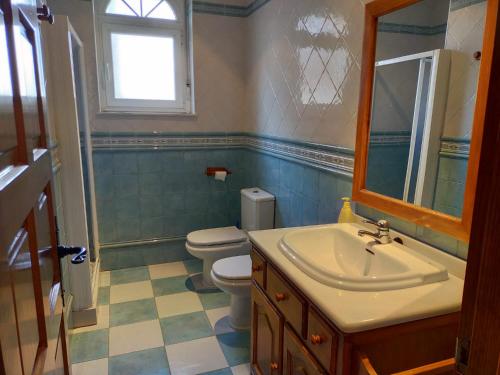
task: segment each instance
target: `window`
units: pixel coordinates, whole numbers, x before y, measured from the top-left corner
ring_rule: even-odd
[[[99,95],[101,111],[106,112],[171,113],[192,113],[189,60],[184,0],[95,0],[96,36],[99,76]]]

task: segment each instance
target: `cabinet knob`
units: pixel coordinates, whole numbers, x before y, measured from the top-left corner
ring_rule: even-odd
[[[312,334],[310,338],[311,343],[314,345],[318,345],[324,342],[323,338],[319,335],[315,334]]]
[[[276,362],[272,362],[270,365],[271,370],[277,370],[279,367],[277,363]]]
[[[278,302],[283,301],[287,299],[287,297],[285,293],[276,293],[275,296],[276,301]]]
[[[262,271],[262,266],[260,265],[254,265],[256,266],[252,266],[252,272],[257,272]]]

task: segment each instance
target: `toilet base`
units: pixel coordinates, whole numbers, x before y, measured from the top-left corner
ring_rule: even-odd
[[[250,296],[244,296],[232,294],[231,293],[229,322],[232,328],[239,330],[245,330],[250,328],[251,318],[251,300]]]
[[[203,282],[205,286],[210,287],[215,287],[215,285],[212,279],[211,274],[213,263],[217,260],[211,259],[203,259]]]

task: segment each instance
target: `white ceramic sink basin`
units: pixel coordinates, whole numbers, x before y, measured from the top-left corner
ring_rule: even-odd
[[[447,280],[448,274],[446,268],[417,253],[406,247],[397,243],[369,245],[373,238],[357,236],[358,231],[362,227],[352,224],[336,224],[323,227],[297,229],[283,236],[280,242],[280,248],[286,257],[305,273],[321,283],[341,289],[360,291],[377,291],[401,289]]]

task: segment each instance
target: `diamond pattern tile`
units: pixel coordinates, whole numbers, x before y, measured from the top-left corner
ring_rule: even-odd
[[[351,113],[351,98],[348,99],[348,114],[335,122],[335,131],[329,133],[324,130],[323,115],[334,105],[343,105],[340,94],[345,81],[359,82],[359,63],[361,48],[363,13],[362,2],[358,0],[313,0],[287,2],[286,6],[269,4],[259,10],[258,15],[249,18],[249,33],[255,53],[250,55],[251,59],[247,92],[248,97],[266,98],[262,105],[258,105],[256,101],[251,101],[247,112],[255,112],[255,116],[251,116],[247,128],[251,131],[259,132],[296,139],[353,147],[355,128]],[[270,88],[259,84],[262,77],[267,77]],[[338,139],[338,133],[349,134]],[[275,103],[279,102],[279,110]],[[350,22],[357,22],[353,26]]]

